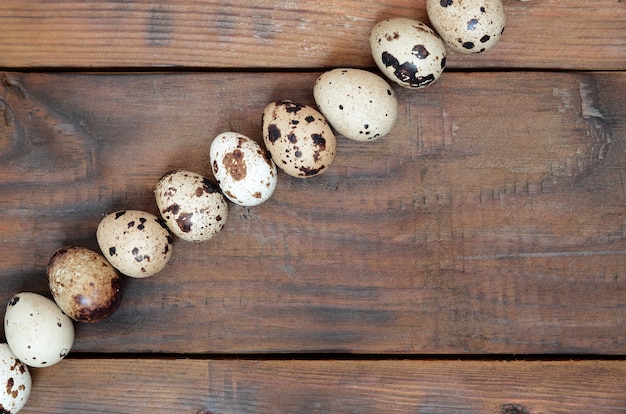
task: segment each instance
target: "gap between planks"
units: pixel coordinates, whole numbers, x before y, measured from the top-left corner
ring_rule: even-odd
[[[205,361],[228,361],[235,360],[258,361],[388,361],[442,362],[449,361],[484,362],[543,362],[552,361],[556,362],[565,361],[626,361],[626,354],[605,355],[601,354],[446,354],[407,354],[385,353],[376,354],[350,353],[225,353],[208,353],[204,354],[194,353],[104,353],[78,352],[80,353],[70,353],[64,360],[175,360],[179,359]]]

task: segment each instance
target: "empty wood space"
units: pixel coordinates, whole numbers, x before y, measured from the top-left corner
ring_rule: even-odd
[[[337,159],[324,175],[300,180],[280,172],[276,191],[267,202],[251,208],[230,203],[227,225],[214,239],[198,244],[175,239],[172,260],[164,271],[147,279],[123,278],[123,304],[113,316],[97,324],[76,324],[76,341],[67,359],[49,368],[32,369],[34,388],[24,413],[525,413],[626,413],[626,3],[615,0],[528,1],[504,0],[508,27],[496,48],[475,56],[450,52],[447,69],[437,83],[418,91],[396,87],[400,116],[390,135],[366,144],[338,137]],[[138,209],[158,214],[152,190],[161,175],[174,169],[188,169],[213,178],[207,155],[213,138],[224,131],[236,131],[262,143],[261,118],[265,104],[283,98],[315,106],[312,90],[315,79],[329,67],[360,67],[376,72],[367,41],[373,24],[386,17],[407,17],[427,21],[424,0],[352,1],[266,0],[214,2],[177,0],[168,2],[120,1],[2,1],[0,12],[0,305],[17,292],[30,291],[50,296],[45,270],[53,251],[69,244],[98,250],[95,231],[103,215],[122,209]]]

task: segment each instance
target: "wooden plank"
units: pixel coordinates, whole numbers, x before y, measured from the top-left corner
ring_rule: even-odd
[[[364,412],[453,414],[458,413],[508,414],[533,413],[622,413],[626,407],[626,363],[622,361],[544,361],[540,362],[458,361],[270,361],[244,360],[89,360],[66,360],[52,367],[37,370],[34,374],[34,389],[23,413],[66,413],[70,412],[115,413],[356,413]]]
[[[131,352],[236,353],[259,352],[464,353],[566,353],[625,354],[626,350],[626,236],[624,173],[626,166],[626,73],[571,74],[529,73],[451,73],[422,92],[398,90],[401,117],[390,135],[376,142],[358,143],[340,137],[337,161],[326,174],[307,181],[280,175],[278,188],[269,201],[255,208],[232,207],[225,230],[207,243],[175,242],[172,262],[163,273],[145,280],[124,280],[125,297],[117,314],[103,323],[78,326],[75,352]],[[279,98],[313,104],[311,87],[319,73],[239,73],[104,75],[4,73],[1,96],[5,122],[1,123],[0,201],[0,302],[23,290],[47,293],[44,269],[53,250],[69,243],[97,249],[94,232],[102,215],[119,209],[138,208],[157,213],[151,191],[158,178],[172,168],[185,168],[209,175],[208,149],[213,136],[232,129],[260,140],[260,116],[266,103]]]
[[[0,5],[0,67],[7,68],[112,68],[173,67],[202,68],[317,68],[342,66],[373,67],[368,44],[369,31],[377,21],[390,17],[407,17],[426,21],[425,0],[389,0],[384,2],[355,0],[290,1],[286,0],[228,1],[173,1],[163,4],[145,1],[36,1],[2,1]],[[520,1],[505,0],[508,23],[504,38],[496,48],[481,55],[469,56],[451,53],[448,60],[448,68],[477,68],[626,69],[626,5],[616,0]]]

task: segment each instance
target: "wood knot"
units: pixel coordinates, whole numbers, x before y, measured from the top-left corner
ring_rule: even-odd
[[[501,413],[504,414],[531,414],[531,413],[524,405],[518,404],[503,404],[501,407]]]

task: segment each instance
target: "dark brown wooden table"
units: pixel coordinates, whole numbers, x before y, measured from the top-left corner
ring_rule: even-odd
[[[438,82],[419,92],[395,88],[401,105],[398,123],[386,138],[363,144],[339,136],[338,157],[327,173],[304,181],[281,173],[274,197],[258,207],[232,206],[224,232],[206,243],[175,241],[173,257],[165,271],[145,280],[124,278],[124,300],[116,315],[98,324],[76,324],[76,344],[66,359],[53,367],[32,370],[34,388],[25,413],[586,413],[626,413],[626,3],[617,0],[505,1],[508,23],[502,40],[493,50],[470,56],[449,52],[447,70]],[[281,98],[313,105],[312,85],[321,72],[338,66],[375,70],[368,43],[369,31],[378,20],[393,16],[427,21],[424,1],[315,0],[193,1],[1,1],[0,7],[0,304],[21,290],[49,295],[45,271],[49,257],[59,246],[76,245],[98,249],[94,231],[103,215],[119,209],[140,209],[157,213],[152,191],[160,175],[181,167],[210,176],[208,151],[212,138],[229,129],[261,141],[261,115],[265,104]]]

